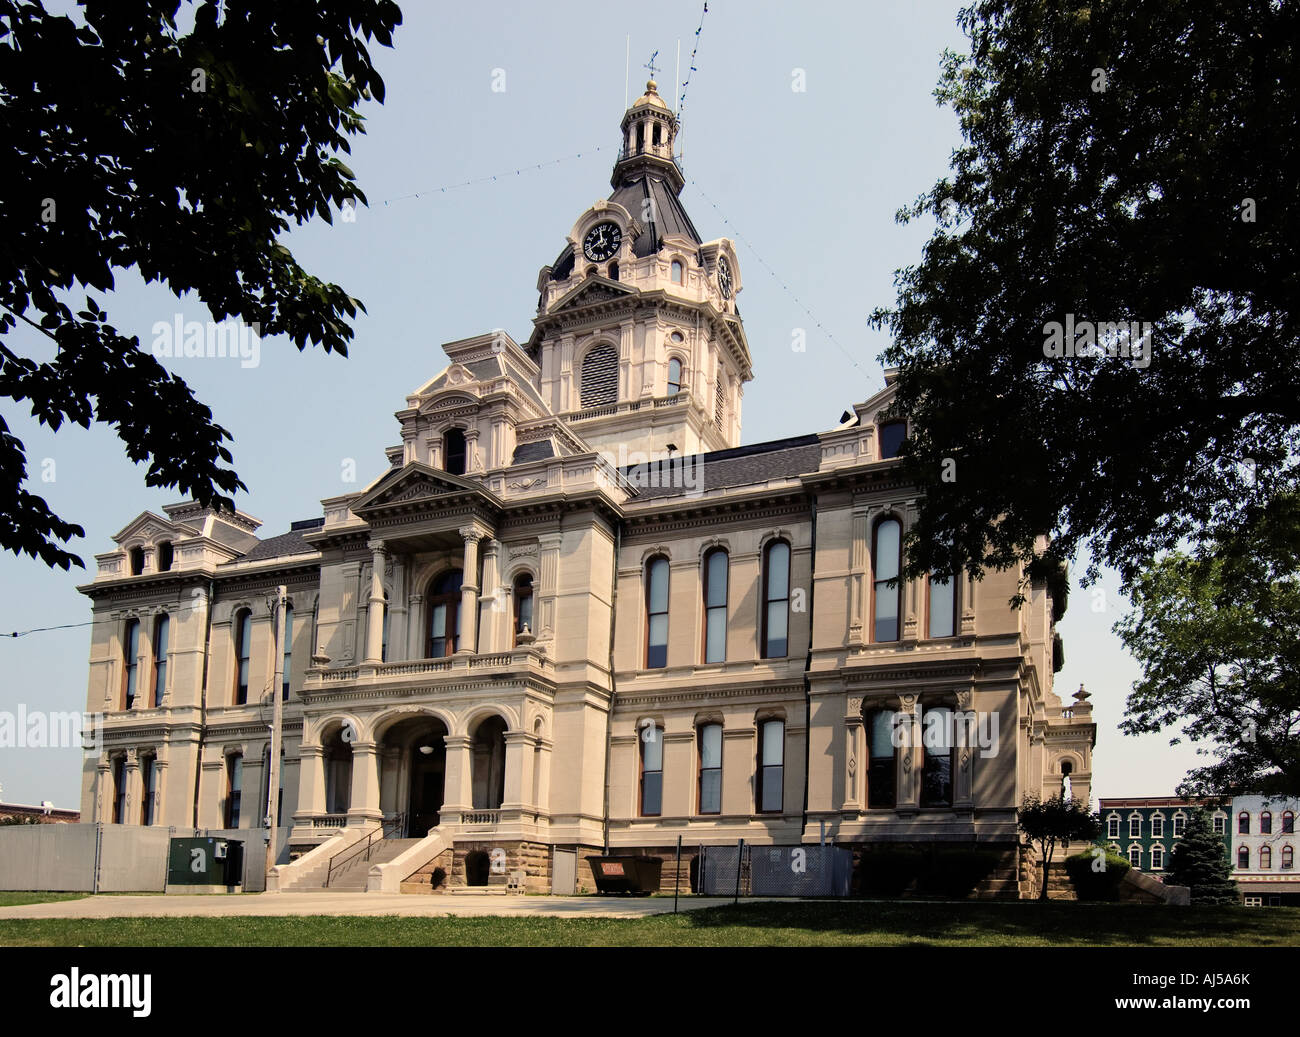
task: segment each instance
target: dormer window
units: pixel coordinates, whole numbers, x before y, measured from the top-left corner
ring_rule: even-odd
[[[156,549],[157,555],[157,571],[162,572],[166,572],[170,570],[173,564],[174,552],[172,543],[167,540],[158,544]]]
[[[130,572],[134,577],[143,574],[144,564],[144,552],[142,547],[137,546],[130,549],[129,556]]]
[[[464,430],[457,428],[451,428],[444,433],[443,450],[444,469],[448,474],[465,475],[467,450]]]
[[[672,260],[670,268],[670,278],[672,283],[680,285],[684,283],[684,268],[681,260]]]
[[[902,421],[886,422],[879,427],[880,459],[886,459],[898,457],[901,447],[906,435],[906,422]]]

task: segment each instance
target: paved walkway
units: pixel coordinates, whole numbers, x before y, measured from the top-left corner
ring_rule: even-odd
[[[672,897],[636,898],[589,896],[579,897],[452,894],[310,893],[261,893],[236,895],[214,895],[92,896],[78,900],[0,907],[0,920],[31,918],[87,918],[216,916],[295,916],[318,915],[364,916],[532,916],[638,918],[673,911]],[[694,910],[732,903],[730,898],[682,897],[680,910]]]

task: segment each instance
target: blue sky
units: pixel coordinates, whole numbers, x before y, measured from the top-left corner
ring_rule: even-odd
[[[347,159],[371,202],[352,221],[299,227],[285,240],[309,271],[342,285],[367,305],[348,359],[267,338],[256,368],[221,358],[178,358],[174,366],[233,436],[236,468],[250,490],[237,504],[263,521],[266,537],[321,512],[319,500],[358,488],[342,479],[350,459],[363,486],[386,466],[383,449],[400,441],[393,411],[446,363],[439,344],[500,327],[522,343],[530,334],[538,270],[556,257],[574,220],[593,200],[606,196],[625,98],[625,41],[631,36],[631,98],[640,94],[655,49],[662,95],[675,100],[674,69],[680,39],[684,80],[701,10],[699,0],[540,4],[485,2],[470,4],[407,2],[393,50],[375,49],[388,99],[365,107],[368,131]],[[940,177],[959,138],[955,117],[932,99],[942,50],[963,46],[952,2],[791,3],[710,0],[683,114],[684,203],[705,240],[726,235],[739,243],[744,290],[738,298],[753,354],[755,377],[745,390],[743,441],[756,442],[831,428],[843,410],[879,389],[883,337],[865,324],[871,309],[894,301],[893,272],[917,259],[927,230],[896,225],[893,215]],[[75,588],[93,578],[94,558],[136,514],[180,499],[178,493],[149,490],[110,429],[48,431],[8,404],[3,417],[26,444],[35,491],[88,534],[73,546],[90,568],[53,573],[34,560],[0,554],[0,633],[88,621],[88,602]],[[1111,573],[1096,590],[1075,587],[1062,629],[1068,661],[1056,684],[1067,697],[1082,681],[1091,692],[1099,727],[1093,796],[1167,794],[1196,759],[1189,747],[1167,748],[1168,736],[1125,737],[1115,729],[1137,668],[1109,628],[1126,607]],[[0,638],[0,709],[81,710],[86,702],[88,627]],[[4,801],[78,806],[81,755],[77,750],[0,748]],[[154,323],[210,318],[202,304],[126,274],[101,302],[117,327],[149,344]],[[44,357],[45,343],[15,334],[14,345]],[[807,331],[806,353],[790,349],[796,328]],[[439,188],[496,175],[473,186]]]

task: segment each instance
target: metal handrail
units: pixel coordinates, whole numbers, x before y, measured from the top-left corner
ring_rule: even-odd
[[[324,885],[328,887],[333,874],[335,870],[341,870],[344,865],[349,863],[364,850],[366,854],[366,860],[368,860],[373,841],[376,834],[382,835],[383,825],[381,824],[369,833],[364,840],[364,846],[359,839],[357,844],[335,855],[330,860]]]
[[[399,812],[394,817],[383,820],[382,827],[386,838],[391,830],[394,834],[394,838],[404,838],[406,835],[407,813],[403,812]]]

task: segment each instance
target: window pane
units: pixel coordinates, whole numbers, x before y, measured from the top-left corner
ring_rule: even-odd
[[[929,636],[933,638],[954,636],[955,581],[948,579],[930,579],[930,601]]]
[[[663,733],[661,729],[655,728],[642,728],[643,766],[645,771],[658,771],[662,769],[663,747]]]
[[[765,657],[778,658],[784,657],[788,654],[787,639],[788,610],[786,601],[773,602],[768,605],[767,622],[767,640]]]
[[[891,589],[883,586],[878,588],[876,597],[875,640],[881,642],[897,640],[899,636],[898,609],[899,588]]]
[[[877,711],[872,714],[870,722],[869,735],[870,740],[869,749],[870,758],[874,760],[881,757],[892,757],[895,750],[893,743],[893,735],[896,714],[892,711]]]
[[[643,775],[642,796],[642,813],[646,815],[657,815],[661,813],[662,799],[662,774],[658,772],[647,772]]]
[[[650,617],[649,640],[647,654],[647,668],[660,668],[666,666],[667,656],[667,642],[668,618],[666,614]]]
[[[763,766],[762,771],[762,799],[760,805],[760,811],[779,811],[782,807],[782,798],[783,766],[778,765],[774,766]]]
[[[897,457],[906,432],[906,422],[894,422],[882,425],[879,430],[880,438],[880,458],[885,459]]]
[[[649,563],[648,572],[648,595],[647,599],[650,613],[666,613],[668,608],[668,580],[669,566],[667,560],[663,558],[656,558]]]
[[[705,663],[725,662],[726,654],[726,634],[727,616],[725,608],[709,608],[707,615],[707,625]]]
[[[703,768],[720,768],[722,764],[721,748],[722,744],[722,726],[717,724],[704,725],[701,734],[701,759]]]
[[[763,724],[762,735],[762,761],[765,766],[779,765],[783,764],[784,734],[784,723],[780,721],[768,721]]]
[[[435,640],[444,638],[446,634],[446,605],[439,604],[435,606],[432,613],[431,628],[432,635]]]
[[[876,528],[875,580],[888,580],[898,576],[899,568],[900,525],[897,520],[889,519],[881,522]]]
[[[709,769],[703,771],[701,775],[700,806],[700,813],[719,813],[721,809],[721,769]]]
[[[768,551],[767,596],[768,600],[789,598],[789,546],[783,542],[778,542],[771,545]]]
[[[724,551],[715,551],[710,554],[707,562],[706,583],[707,592],[706,603],[707,607],[726,606],[727,599],[728,554]]]

